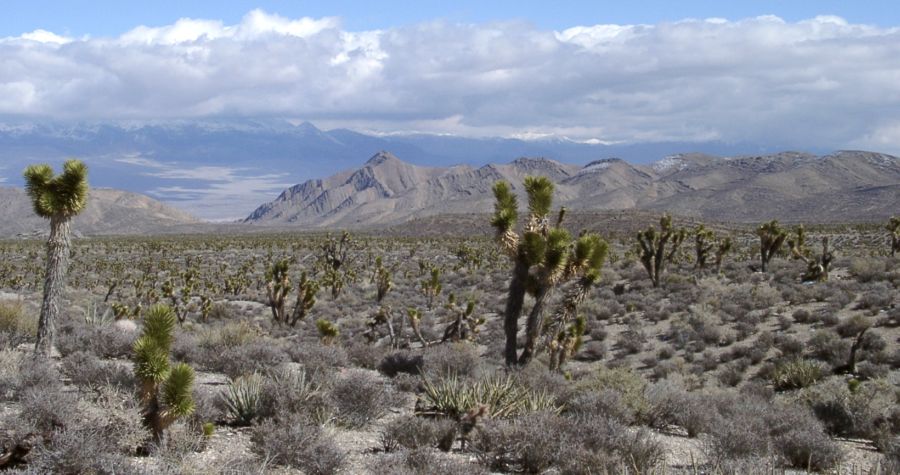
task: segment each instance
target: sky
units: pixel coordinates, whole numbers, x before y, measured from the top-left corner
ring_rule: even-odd
[[[900,152],[900,10],[885,2],[685,1],[616,2],[593,1],[549,2],[478,1],[438,2],[298,1],[228,2],[156,1],[138,7],[131,1],[6,1],[0,23],[0,120],[139,120],[254,117],[276,117],[311,121],[321,127],[344,127],[385,133],[410,131],[480,136],[531,137],[549,135],[604,142],[705,141],[775,143],[798,147],[868,148]]]

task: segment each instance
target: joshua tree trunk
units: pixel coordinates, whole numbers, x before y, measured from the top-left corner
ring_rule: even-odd
[[[509,288],[509,292],[504,315],[504,326],[506,338],[505,354],[505,358],[507,366],[512,366],[518,363],[517,345],[518,319],[521,314],[524,302],[524,298],[526,291],[526,281],[528,277],[529,267],[522,257],[516,259],[513,273]]]
[[[35,351],[35,355],[47,357],[51,352],[55,337],[55,326],[60,310],[60,303],[65,284],[69,261],[70,245],[70,218],[56,214],[50,218],[51,226],[50,235],[47,245],[47,257],[43,300],[40,314]]]
[[[524,348],[521,355],[518,360],[518,363],[523,366],[528,364],[534,355],[536,343],[540,336],[543,326],[544,307],[549,297],[550,291],[549,286],[541,286],[535,295],[535,303],[528,317],[526,324],[526,339]]]

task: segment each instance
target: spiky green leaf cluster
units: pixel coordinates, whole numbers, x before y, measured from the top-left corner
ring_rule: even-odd
[[[166,305],[154,305],[147,312],[145,316],[143,333],[135,342],[133,346],[135,375],[141,380],[159,384],[167,378],[170,372],[169,353],[173,338],[173,332],[177,321],[173,310]]]
[[[496,229],[500,235],[513,228],[518,218],[518,203],[516,195],[512,192],[509,184],[504,181],[497,181],[493,187],[493,191],[495,198],[495,211],[491,223]]]
[[[194,371],[191,367],[184,363],[178,363],[172,368],[161,389],[161,401],[166,407],[165,411],[168,417],[175,419],[190,415],[194,410],[194,402],[192,396],[192,390],[195,377]]]
[[[523,185],[528,197],[528,205],[529,213],[534,217],[538,219],[543,219],[547,217],[550,211],[554,189],[554,185],[549,178],[541,176],[529,176],[524,179]]]
[[[575,241],[571,255],[570,262],[571,273],[582,272],[585,277],[592,283],[599,280],[600,272],[608,254],[608,244],[599,235],[592,233],[588,233],[582,235]]]
[[[65,217],[71,217],[81,212],[87,204],[88,191],[87,174],[87,166],[79,160],[72,159],[64,162],[63,171],[59,176],[54,176],[52,168],[46,164],[30,165],[23,173],[27,192],[32,201],[33,207],[36,214],[45,218],[49,218],[55,215],[61,215]]]

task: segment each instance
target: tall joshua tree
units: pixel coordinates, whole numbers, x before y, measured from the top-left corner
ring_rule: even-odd
[[[552,291],[565,276],[572,240],[570,234],[560,226],[566,211],[561,209],[555,224],[551,225],[548,218],[552,204],[553,183],[545,177],[525,177],[524,187],[528,197],[528,217],[524,224],[521,235],[514,230],[518,217],[518,202],[508,183],[501,181],[495,183],[493,190],[496,199],[494,216],[491,222],[496,231],[496,239],[514,263],[504,316],[504,327],[506,336],[505,357],[507,365],[527,364],[534,354],[536,343],[543,328],[544,308]],[[521,316],[526,292],[534,296],[535,303],[530,312],[526,324],[526,340],[521,356],[517,355],[518,320]]]
[[[70,230],[72,218],[85,208],[88,194],[87,167],[80,160],[67,160],[64,165],[62,174],[55,176],[52,168],[46,164],[33,165],[26,168],[24,175],[27,192],[32,201],[34,210],[37,215],[50,220],[50,234],[47,245],[47,256],[43,300],[40,314],[35,354],[45,357],[49,356],[55,337],[55,325],[59,312],[59,307],[65,285],[70,253]]]
[[[654,288],[659,286],[661,276],[667,263],[673,261],[680,245],[685,238],[687,233],[684,229],[676,229],[673,225],[671,216],[666,214],[660,218],[660,227],[659,232],[652,226],[644,231],[638,233],[637,238],[639,246],[639,252],[640,260],[652,282]]]
[[[761,272],[766,272],[768,267],[768,263],[781,248],[787,237],[787,233],[779,224],[777,220],[762,224],[757,230],[757,234],[760,239]]]

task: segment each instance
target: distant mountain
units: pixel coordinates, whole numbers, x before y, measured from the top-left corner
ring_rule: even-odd
[[[142,195],[111,189],[94,188],[90,190],[87,207],[73,220],[73,232],[85,235],[119,234],[124,235],[135,234],[156,233],[167,228],[198,223],[197,219],[185,213]],[[10,237],[18,235],[31,236],[49,233],[49,225],[48,221],[34,214],[30,199],[22,188],[0,187],[0,237]]]
[[[243,217],[287,183],[299,183],[312,178],[328,176],[359,165],[360,157],[369,157],[382,150],[389,150],[409,163],[421,166],[449,167],[456,165],[480,166],[485,163],[503,163],[520,156],[541,156],[567,163],[583,164],[610,157],[619,157],[631,163],[647,163],[677,152],[693,151],[722,155],[774,152],[757,144],[744,144],[671,142],[627,144],[609,144],[573,141],[563,137],[547,137],[531,140],[489,137],[479,138],[415,133],[383,135],[369,134],[344,129],[322,130],[307,122],[297,124],[278,119],[219,120],[95,123],[0,123],[0,184],[21,186],[21,172],[29,163],[44,162],[59,164],[68,157],[79,157],[89,165],[91,185],[127,190],[152,196],[188,210],[203,218],[218,219]],[[227,193],[236,189],[243,193],[233,196]]]
[[[499,179],[507,180],[520,195],[522,178],[529,175],[547,176],[557,184],[556,201],[574,210],[608,210],[639,209],[671,212],[679,215],[720,221],[751,222],[773,219],[819,222],[881,220],[896,213],[900,195],[900,159],[889,155],[858,151],[843,151],[823,156],[792,152],[761,156],[723,157],[694,153],[668,156],[648,166],[634,165],[620,159],[605,159],[578,166],[543,158],[519,158],[507,164],[491,164],[476,168],[466,165],[450,167],[423,167],[404,162],[390,152],[383,151],[374,155],[362,167],[342,172],[324,179],[310,180],[287,189],[273,201],[262,205],[244,221],[259,224],[292,224],[310,227],[350,227],[397,223],[440,214],[482,213],[491,211],[493,199],[490,186]]]

